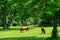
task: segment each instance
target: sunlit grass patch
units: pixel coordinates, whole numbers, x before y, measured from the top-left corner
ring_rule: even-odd
[[[29,29],[28,31],[25,30],[21,33],[19,29],[21,27],[15,27],[17,28],[11,27],[9,31],[9,29],[4,31],[0,31],[0,38],[9,38],[18,37],[16,38],[21,37],[19,38],[24,37],[28,37],[33,36],[37,38],[44,38],[51,37],[52,31],[53,28],[51,27],[46,27],[44,28],[46,32],[45,34],[41,34],[41,28],[39,27],[29,27],[33,29]],[[58,27],[58,32],[58,36],[60,36],[60,32],[59,31],[60,31],[60,27]],[[11,28],[12,28],[12,29],[11,30]],[[12,39],[11,38],[11,40],[12,40]]]

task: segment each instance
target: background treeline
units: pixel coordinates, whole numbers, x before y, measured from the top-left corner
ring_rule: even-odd
[[[43,0],[45,1],[41,0],[0,0],[0,25],[1,27],[4,26],[2,27],[7,28],[12,25],[12,26],[16,26],[29,25],[33,25],[42,26],[43,25],[48,26],[52,26],[53,24],[53,16],[55,15],[56,11],[58,11],[60,7],[60,1],[58,0]],[[60,25],[60,16],[58,16],[58,23],[56,24]],[[60,15],[59,13],[58,15]]]

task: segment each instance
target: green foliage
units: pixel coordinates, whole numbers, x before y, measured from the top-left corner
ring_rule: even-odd
[[[41,0],[0,0],[0,14],[2,15],[6,15],[7,22],[11,19],[8,19],[12,17],[10,16],[12,16],[18,12],[17,16],[14,16],[16,17],[12,20],[17,20],[17,21],[21,20],[25,20],[31,17],[33,18],[44,19],[48,19],[48,20],[52,19],[56,11],[58,11],[60,6],[58,5],[60,5],[60,1],[58,0],[54,1],[56,0],[43,0],[45,1]],[[2,19],[2,18],[1,17],[1,19]]]

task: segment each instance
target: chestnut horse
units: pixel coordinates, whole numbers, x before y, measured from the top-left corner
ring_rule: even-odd
[[[24,25],[21,29],[20,27],[20,32],[24,31],[24,30],[28,31],[29,28],[25,26]]]

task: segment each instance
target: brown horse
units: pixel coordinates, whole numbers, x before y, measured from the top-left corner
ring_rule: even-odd
[[[21,28],[20,27],[20,32],[24,31],[24,30],[28,31],[29,28],[25,26]]]

